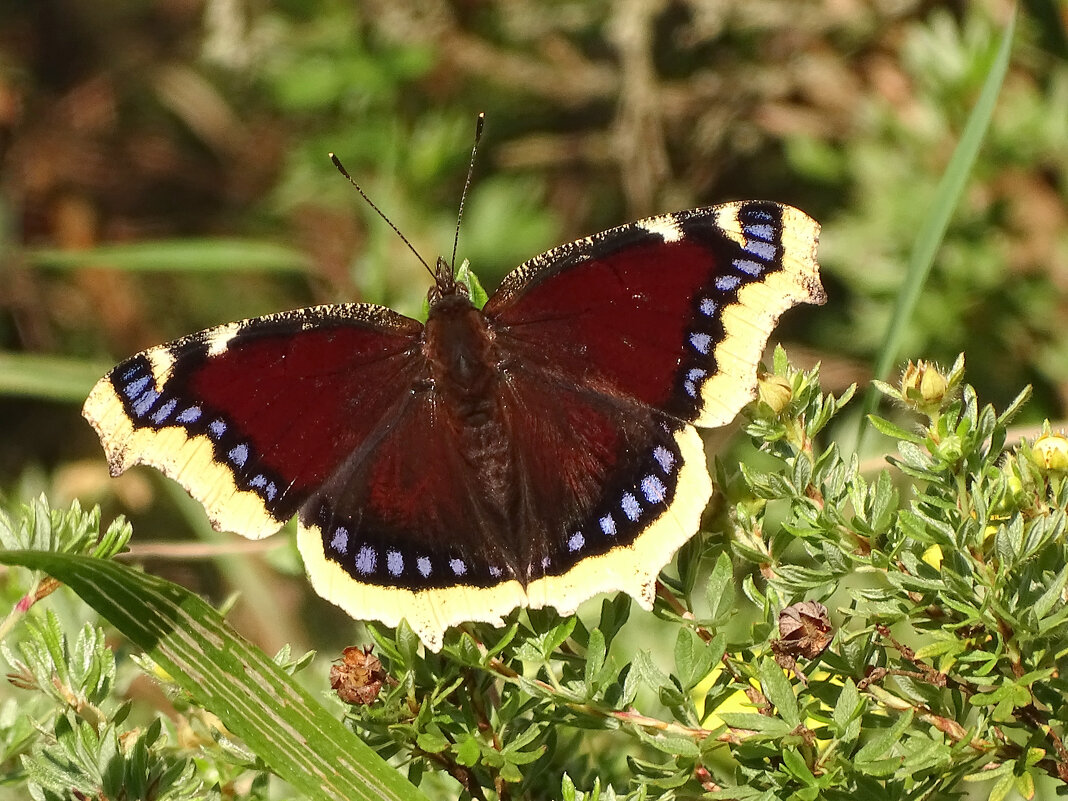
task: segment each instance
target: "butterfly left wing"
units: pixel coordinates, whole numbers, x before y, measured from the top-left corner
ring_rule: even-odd
[[[138,462],[153,466],[182,485],[204,507],[214,527],[256,539],[274,533],[398,405],[423,362],[409,357],[417,346],[423,325],[383,307],[365,303],[315,307],[251,319],[214,328],[144,351],[118,365],[96,384],[83,407],[83,414],[97,431],[115,476]]]

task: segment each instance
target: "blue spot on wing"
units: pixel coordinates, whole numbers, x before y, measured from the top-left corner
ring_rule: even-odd
[[[722,291],[732,291],[740,285],[741,280],[738,276],[730,275],[724,275],[716,278],[715,283],[716,288]],[[756,264],[754,261],[752,264]]]
[[[773,225],[769,224],[749,224],[743,226],[743,230],[746,236],[757,238],[769,243],[775,240],[775,229]]]
[[[672,472],[676,459],[675,455],[663,445],[657,445],[653,452],[654,458],[660,466],[665,474],[669,474]]]
[[[200,408],[194,405],[186,408],[176,417],[176,421],[183,424],[188,424],[197,421],[201,416],[202,412]]]
[[[363,545],[358,552],[355,564],[357,572],[366,575],[373,573],[377,563],[377,555],[375,549],[369,545]]]
[[[172,398],[165,403],[151,415],[151,420],[157,424],[161,424],[173,411],[178,406],[178,401]]]
[[[133,408],[133,412],[136,417],[142,417],[147,414],[161,395],[154,389],[148,389],[142,393],[138,399],[134,403]]]
[[[644,477],[641,483],[642,492],[646,499],[651,503],[658,503],[663,501],[666,497],[666,488],[662,481],[655,475],[650,474]]]
[[[743,245],[743,249],[750,253],[767,262],[774,260],[777,252],[777,247],[773,244],[755,239],[750,239]]]
[[[604,534],[608,536],[615,536],[616,532],[616,527],[614,519],[609,515],[605,515],[604,517],[600,518],[599,523],[601,529]]]
[[[249,449],[246,443],[241,443],[231,448],[227,455],[231,462],[239,468],[245,465],[249,456]]]
[[[331,543],[331,547],[336,553],[345,554],[348,550],[348,532],[346,528],[342,527],[338,527],[335,531]]]
[[[133,400],[142,394],[151,382],[150,376],[143,376],[135,381],[128,382],[122,389],[123,393],[128,399]]]

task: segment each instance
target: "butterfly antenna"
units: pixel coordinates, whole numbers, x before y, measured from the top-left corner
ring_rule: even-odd
[[[454,239],[454,245],[450,265],[455,275],[455,263],[461,222],[464,210],[466,197],[471,181],[478,147],[483,131],[485,119],[485,112],[479,112],[477,119],[475,136],[465,182],[461,196]]]
[[[329,156],[332,162],[337,169],[353,186],[367,203],[394,231],[431,275],[435,276],[434,272],[412,244],[397,227],[375,204],[356,181],[350,175],[335,154],[331,152]]]

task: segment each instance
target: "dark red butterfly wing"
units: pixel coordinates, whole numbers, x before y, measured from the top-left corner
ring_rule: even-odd
[[[644,402],[677,418],[703,426],[719,426],[731,420],[755,392],[757,363],[779,314],[796,303],[824,303],[815,256],[819,225],[798,210],[775,203],[750,201],[682,212],[641,221],[557,248],[526,263],[508,276],[483,310],[517,364],[534,365],[544,372],[605,387],[605,391]]]
[[[497,622],[514,607],[552,605],[564,612],[573,611],[581,601],[603,590],[624,590],[651,605],[653,581],[662,564],[695,531],[711,490],[698,436],[691,430],[682,434],[653,423],[650,411],[635,405],[621,405],[576,387],[550,386],[515,375],[502,386],[502,429],[479,432],[486,442],[468,442],[449,421],[452,412],[434,391],[417,392],[403,414],[368,447],[365,457],[344,463],[301,512],[300,549],[316,590],[354,615],[395,625],[403,616],[429,646],[437,650],[447,627],[466,620]],[[659,533],[630,548],[638,531],[654,526]],[[637,557],[629,564],[619,558],[620,547]]]
[[[589,478],[589,489],[569,495],[572,505],[563,505],[545,478],[528,488],[549,513],[526,522],[534,557],[528,574],[530,605],[551,604],[567,608],[603,589],[625,589],[648,608],[656,576],[680,545],[695,533],[712,488],[695,426],[715,426],[730,421],[755,394],[757,365],[779,314],[799,302],[824,302],[814,255],[819,226],[798,210],[772,203],[742,202],[648,219],[563,246],[530,261],[508,276],[484,309],[502,353],[502,367],[520,398],[514,405],[521,419],[561,419],[562,409],[526,415],[524,407],[550,397],[556,404],[588,414],[614,408],[608,430],[628,436],[602,439],[599,448],[572,455],[537,433],[536,425],[517,424],[511,446],[519,454],[550,453],[558,473],[580,472]],[[562,542],[569,546],[546,553],[543,571],[536,570],[538,551]]]
[[[310,308],[221,326],[143,352],[118,365],[93,388],[82,413],[97,430],[115,475],[138,462],[155,466],[184,486],[205,508],[215,527],[256,538],[274,533],[336,469],[337,465],[359,450],[382,418],[395,413],[404,393],[399,388],[413,381],[421,324],[382,307],[358,304]],[[395,392],[367,392],[368,387],[399,387]]]

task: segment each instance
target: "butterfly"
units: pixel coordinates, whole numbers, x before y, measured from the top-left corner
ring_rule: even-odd
[[[652,217],[557,247],[515,268],[480,309],[443,259],[438,261],[425,324],[379,305],[360,303],[316,306],[222,325],[144,351],[120,363],[94,386],[82,412],[100,436],[113,476],[140,462],[160,469],[200,501],[215,528],[257,539],[272,534],[296,514],[299,548],[314,590],[355,617],[394,626],[405,618],[428,648],[439,651],[447,628],[468,620],[500,624],[515,607],[554,607],[565,615],[596,593],[624,591],[651,609],[657,574],[694,533],[713,490],[698,428],[726,425],[755,394],[758,362],[780,314],[798,303],[824,303],[815,255],[819,225],[795,207],[749,200]]]

